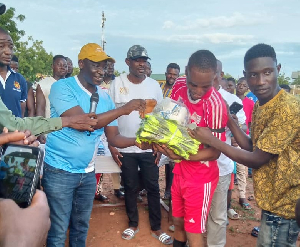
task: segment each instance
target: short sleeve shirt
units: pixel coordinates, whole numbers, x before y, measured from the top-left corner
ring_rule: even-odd
[[[252,121],[252,114],[254,106],[254,104],[253,100],[249,99],[250,98],[245,97],[242,102],[243,104],[243,109],[245,113],[246,117],[246,120],[247,130],[246,134],[249,134],[249,123],[253,122]]]
[[[22,102],[26,101],[27,97],[27,83],[24,77],[20,74],[15,72],[9,67],[8,68],[8,72],[9,74],[5,81],[1,76],[0,81],[1,79],[0,88],[0,95],[2,99],[2,100],[9,110],[11,110],[13,114],[17,117],[22,117],[21,105],[21,101]]]
[[[213,87],[198,101],[194,101],[190,98],[187,86],[186,85],[186,77],[181,77],[176,81],[172,91],[171,98],[177,101],[184,103],[187,107],[191,116],[191,122],[195,122],[198,127],[208,127],[212,129],[225,129],[227,122],[227,107],[222,97]],[[173,172],[174,174],[178,174],[182,176],[187,180],[196,182],[200,180],[204,183],[209,182],[217,176],[219,176],[218,166],[216,160],[210,161],[194,161],[184,160],[179,163],[176,163]],[[225,131],[221,132],[223,133],[213,132],[216,137],[223,141],[226,141]],[[205,148],[204,145],[200,145],[199,149]]]
[[[165,89],[166,82],[162,82],[161,84],[160,82],[160,86],[162,90],[163,96],[164,98],[172,96],[171,95],[172,91],[172,87],[168,89],[166,87]]]
[[[300,197],[300,117],[300,100],[281,89],[279,93],[271,100],[260,107],[257,102],[254,108],[252,119],[251,129],[253,145],[254,149],[258,148],[264,151],[275,155],[269,162],[258,169],[253,169],[253,176],[255,197],[259,207],[287,219],[295,218],[295,207],[297,199]]]
[[[53,167],[73,173],[86,173],[94,170],[94,160],[96,156],[98,146],[100,142],[100,136],[104,133],[104,128],[96,130],[88,135],[88,133],[66,127],[61,130],[52,133],[47,136],[45,162]],[[90,101],[91,93],[85,89],[79,81],[77,77],[69,77],[69,78],[57,81],[52,86],[49,97],[51,106],[51,117],[58,117],[66,111],[76,106],[80,106],[86,114],[88,113],[90,108]],[[99,95],[99,102],[96,109],[96,114],[100,114],[116,108],[109,95],[99,87],[96,88]],[[117,126],[117,122],[114,121],[107,126]]]

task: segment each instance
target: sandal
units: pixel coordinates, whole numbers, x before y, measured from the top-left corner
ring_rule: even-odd
[[[250,204],[248,203],[243,203],[241,204],[240,204],[244,210],[250,210],[251,208]]]
[[[239,215],[238,214],[234,209],[230,208],[227,212],[228,219],[229,218],[233,220],[235,220],[239,219]]]
[[[170,245],[173,244],[173,241],[171,237],[165,233],[161,233],[158,237],[155,233],[151,233],[151,235],[157,239],[162,243],[166,245]]]
[[[253,201],[255,199],[253,195],[251,195],[248,197],[248,201]]]
[[[259,227],[254,227],[252,231],[251,230],[251,235],[255,237],[258,237],[259,229]]]
[[[131,240],[136,234],[137,232],[138,234],[139,228],[138,228],[134,231],[133,229],[129,228],[128,228],[124,230],[122,234],[122,239],[129,240]]]

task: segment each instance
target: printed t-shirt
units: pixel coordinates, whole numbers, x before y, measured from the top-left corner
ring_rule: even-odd
[[[252,114],[254,106],[254,104],[253,100],[249,99],[250,98],[245,97],[242,102],[243,104],[243,109],[246,115],[246,120],[247,130],[246,134],[249,135],[249,123],[253,122],[252,121]]]
[[[88,132],[76,131],[78,130],[66,127],[61,130],[54,132],[48,135],[46,145],[46,151],[45,162],[53,167],[73,173],[87,173],[94,170],[94,161],[97,153],[97,149],[100,141],[100,137],[104,131],[104,128],[98,129],[93,132],[92,131],[88,137]],[[58,117],[66,111],[76,106],[80,106],[86,114],[88,113],[90,108],[90,101],[91,93],[83,87],[76,76],[60,80],[53,84],[51,90],[49,97],[51,105],[51,117]],[[115,108],[114,104],[108,94],[103,91],[100,87],[97,87],[97,91],[99,95],[99,102],[96,109],[96,114],[100,114],[106,112]],[[117,122],[113,121],[107,126],[117,126]]]
[[[139,84],[135,84],[129,81],[125,72],[115,79],[111,84],[109,91],[111,97],[117,108],[121,107],[133,99],[155,99],[158,103],[162,101],[163,97],[161,89],[159,85],[156,81],[151,78],[147,77]],[[128,115],[120,116],[118,119],[118,127],[120,134],[126,137],[136,137],[136,133],[140,126],[141,120],[140,116],[138,111],[133,111]],[[151,152],[151,149],[147,150],[142,150],[135,146],[119,149],[120,152],[130,153],[134,153]]]
[[[168,89],[165,88],[166,84],[166,82],[162,82],[161,84],[160,82],[160,86],[163,94],[163,98],[170,97],[172,92],[172,87]]]
[[[253,169],[253,177],[255,198],[258,206],[264,210],[269,211],[279,216],[289,219],[295,219],[295,208],[296,202],[300,195],[300,120],[300,100],[294,96],[281,89],[275,97],[265,104],[259,107],[259,101],[255,105],[252,117],[251,131],[251,135],[253,143],[253,149],[259,148],[262,151],[274,154],[274,157],[267,163],[258,169]]]
[[[250,99],[251,99],[255,104],[258,99],[251,91],[245,95],[247,96],[246,97]]]
[[[226,127],[227,123],[227,107],[221,95],[212,87],[200,100],[194,101],[190,98],[187,86],[186,85],[186,77],[182,77],[177,79],[173,88],[171,98],[177,101],[184,103],[187,107],[191,116],[191,122],[195,123],[200,127],[208,127],[212,129],[221,129]],[[201,180],[201,183],[205,183],[210,181],[219,175],[217,164],[217,160],[209,161],[195,161],[183,160],[175,165],[173,172],[174,173],[182,176],[193,183]],[[223,141],[226,141],[225,131],[221,132],[223,133],[213,132],[216,137]],[[205,145],[201,144],[198,149],[203,149]]]
[[[25,79],[21,74],[14,72],[8,65],[8,71],[5,80],[0,76],[0,98],[1,96],[3,102],[9,110],[11,110],[13,114],[17,117],[22,117],[21,102],[25,102],[27,98],[27,84]]]

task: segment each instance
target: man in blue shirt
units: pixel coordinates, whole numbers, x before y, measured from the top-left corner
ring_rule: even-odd
[[[17,117],[23,117],[24,113],[21,109],[21,104],[24,104],[23,110],[25,107],[27,96],[27,85],[26,81],[22,75],[13,71],[9,66],[10,65],[13,53],[13,42],[10,36],[7,31],[0,27],[0,87],[0,96],[2,100],[9,110],[11,110],[13,114]]]
[[[143,111],[145,108],[145,101],[138,99],[133,100],[121,107],[116,109],[110,97],[99,86],[103,80],[107,62],[114,59],[106,55],[102,48],[98,44],[90,43],[82,47],[78,56],[80,72],[78,76],[61,79],[53,84],[49,96],[51,108],[51,117],[55,117],[72,116],[89,112],[91,95],[96,92],[99,94],[99,102],[97,106],[96,111],[98,122],[94,127],[95,131],[89,134],[86,132],[82,132],[69,128],[63,128],[62,130],[49,134],[47,138],[44,172],[42,182],[43,187],[48,199],[50,210],[51,227],[48,234],[47,247],[58,246],[65,246],[66,233],[69,225],[69,238],[70,246],[85,246],[86,240],[96,187],[96,181],[94,169],[94,163],[101,135],[104,131],[109,143],[112,145],[122,148],[136,145],[135,138],[127,138],[119,134],[116,119],[121,116],[130,114],[133,110]]]

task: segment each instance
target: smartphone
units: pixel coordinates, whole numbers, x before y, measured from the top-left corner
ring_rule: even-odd
[[[44,154],[42,150],[36,147],[20,145],[9,144],[2,147],[0,170],[0,198],[13,199],[20,207],[24,208],[28,207],[31,203],[33,197],[37,188],[38,188],[40,179],[40,173],[44,158]]]
[[[234,102],[230,105],[229,110],[231,115],[232,114],[236,115],[243,107],[243,105],[236,102]]]

